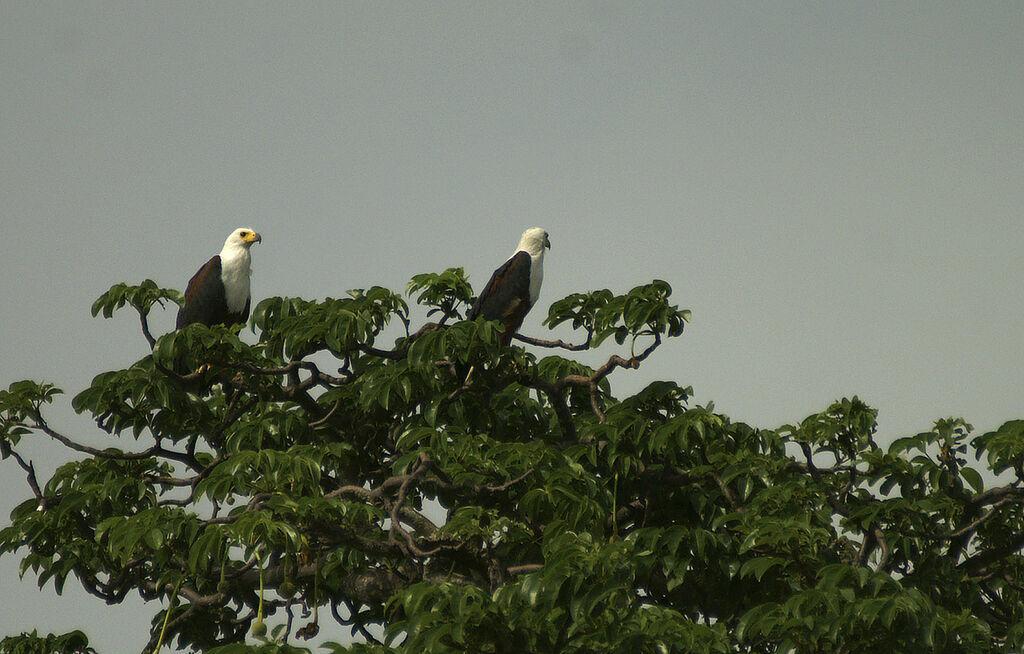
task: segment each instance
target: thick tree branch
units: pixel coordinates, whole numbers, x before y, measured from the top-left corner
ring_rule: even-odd
[[[1009,542],[1002,546],[989,548],[979,551],[958,565],[957,568],[975,576],[984,576],[989,574],[989,566],[1011,555],[1019,553],[1024,546],[1024,533],[1018,533]]]
[[[562,440],[565,444],[576,442],[578,438],[575,422],[567,404],[564,391],[564,384],[552,383],[542,379],[534,374],[524,373],[519,376],[519,382],[525,386],[543,391],[547,396],[555,413],[562,431]]]
[[[970,503],[975,506],[982,506],[996,502],[1000,502],[1008,496],[1024,498],[1024,488],[1021,488],[1017,481],[1013,484],[990,489],[977,494],[970,499]]]

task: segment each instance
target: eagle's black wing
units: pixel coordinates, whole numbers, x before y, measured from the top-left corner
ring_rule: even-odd
[[[178,310],[176,325],[178,329],[190,324],[198,322],[207,325],[225,323],[229,317],[225,290],[221,275],[221,260],[219,255],[215,255],[198,270],[188,283],[185,293],[185,305]]]
[[[467,315],[468,320],[481,317],[487,320],[500,320],[506,326],[502,341],[507,344],[515,332],[519,327],[531,307],[529,293],[531,265],[531,257],[526,251],[519,251],[495,271]]]

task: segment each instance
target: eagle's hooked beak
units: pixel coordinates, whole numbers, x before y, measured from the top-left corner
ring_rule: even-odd
[[[544,247],[547,249],[551,249],[551,245],[549,237],[546,233],[545,236]]]
[[[246,234],[243,238],[244,241],[248,243],[262,243],[262,238],[260,234],[254,231]]]

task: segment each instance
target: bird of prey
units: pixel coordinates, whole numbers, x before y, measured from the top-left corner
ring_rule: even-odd
[[[538,298],[543,276],[543,261],[545,250],[551,248],[548,234],[543,228],[536,227],[525,230],[514,254],[499,267],[494,272],[467,315],[470,320],[478,318],[501,321],[504,327],[500,342],[507,346],[521,325],[525,317]]]
[[[179,310],[176,321],[177,329],[196,322],[207,325],[244,323],[248,318],[250,306],[251,245],[262,242],[261,235],[249,228],[238,228],[228,236],[220,253],[209,259],[189,281],[184,295],[185,303]]]

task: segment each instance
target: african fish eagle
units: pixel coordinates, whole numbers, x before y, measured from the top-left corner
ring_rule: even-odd
[[[250,228],[238,228],[228,236],[220,253],[215,255],[200,268],[190,280],[185,291],[185,304],[178,311],[176,322],[177,329],[196,322],[207,325],[244,323],[248,318],[250,306],[251,245],[262,242],[261,235]]]
[[[470,320],[482,317],[486,320],[500,320],[505,328],[499,341],[505,345],[509,344],[514,334],[520,327],[526,315],[538,298],[542,284],[544,251],[551,248],[548,234],[543,228],[535,227],[525,230],[514,254],[494,272],[467,315]]]

